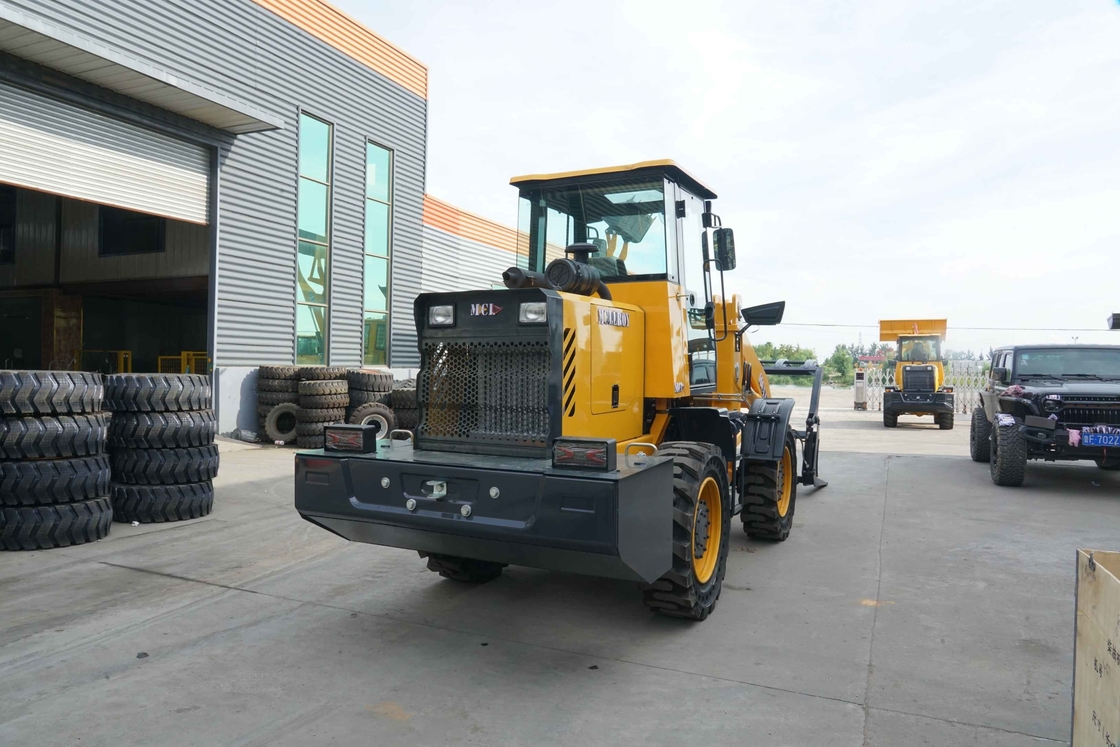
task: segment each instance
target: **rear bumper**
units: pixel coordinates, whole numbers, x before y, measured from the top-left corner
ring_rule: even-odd
[[[955,404],[954,393],[941,391],[935,392],[918,392],[884,391],[883,409],[886,413],[897,414],[934,414],[953,413]]]
[[[349,540],[504,563],[652,583],[672,567],[672,461],[656,458],[639,467],[624,466],[612,473],[554,470],[547,460],[486,456],[419,450],[403,445],[364,455],[320,451],[300,453],[296,458],[295,505],[302,517]],[[440,483],[447,491],[439,496]]]

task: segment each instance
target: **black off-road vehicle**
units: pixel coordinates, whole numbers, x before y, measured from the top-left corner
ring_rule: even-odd
[[[994,352],[988,386],[981,393],[982,404],[973,411],[970,435],[971,458],[978,462],[990,462],[992,479],[997,485],[1018,486],[1022,484],[1028,459],[1043,459],[1049,461],[1094,460],[1101,469],[1120,470],[1120,346],[1066,345],[1001,347]]]

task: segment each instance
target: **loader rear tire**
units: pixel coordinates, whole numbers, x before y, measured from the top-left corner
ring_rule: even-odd
[[[746,461],[744,465],[746,486],[741,517],[744,529],[750,538],[778,541],[785,541],[791,531],[796,502],[797,482],[797,467],[796,442],[792,432],[787,431],[782,459],[776,462],[764,461]]]
[[[505,564],[447,555],[419,553],[421,557],[427,557],[427,566],[430,571],[437,572],[442,577],[461,582],[477,584],[485,583],[498,578],[501,574]]]
[[[889,413],[884,410],[883,417],[883,421],[884,427],[891,428],[897,427],[898,421],[898,415],[895,413]]]
[[[988,420],[985,409],[981,406],[977,406],[973,412],[971,422],[969,443],[970,447],[970,455],[973,461],[986,464],[991,458],[991,447],[990,442],[992,435],[992,423]]]
[[[950,430],[954,428],[955,414],[950,412],[951,413],[941,413],[936,416],[936,421],[940,430]]]
[[[674,461],[673,500],[673,568],[656,581],[643,589],[643,603],[658,614],[700,621],[706,619],[714,609],[721,593],[727,562],[729,544],[730,500],[726,464],[717,448],[708,444],[689,442],[665,442],[658,449],[657,456],[671,456]]]

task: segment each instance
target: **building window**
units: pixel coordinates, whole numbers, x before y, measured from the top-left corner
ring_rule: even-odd
[[[108,206],[99,206],[99,256],[105,257],[157,253],[165,251],[165,235],[166,219],[161,217]]]
[[[366,180],[366,208],[364,244],[363,361],[365,365],[388,365],[390,278],[392,195],[392,151],[367,141],[366,154],[367,169]]]
[[[297,267],[296,363],[306,365],[326,365],[328,357],[329,290],[332,156],[332,124],[301,113],[299,127],[299,167],[297,216],[298,232]]]
[[[0,185],[0,264],[14,264],[15,254],[16,204],[16,188]]]

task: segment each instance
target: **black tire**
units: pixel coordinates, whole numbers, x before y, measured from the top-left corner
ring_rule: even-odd
[[[265,365],[258,368],[258,377],[263,379],[286,380],[298,380],[298,374],[301,368],[294,366],[283,366]]]
[[[106,419],[99,414],[85,415],[0,418],[0,459],[13,460],[70,458],[99,455],[104,451],[107,435]]]
[[[10,506],[0,507],[0,550],[32,550],[71,546],[96,541],[108,536],[112,521],[112,507],[109,497],[100,497],[82,501],[48,506]]]
[[[111,461],[113,481],[117,483],[152,485],[182,484],[209,481],[217,475],[219,466],[219,453],[216,445],[179,449],[119,449],[111,453]]]
[[[386,393],[392,390],[394,382],[391,373],[360,370],[350,370],[347,377],[351,390],[357,389],[372,392]]]
[[[366,404],[375,403],[390,406],[391,395],[390,392],[378,392],[355,389],[352,388],[349,393],[351,406],[355,408]]]
[[[394,412],[386,405],[375,403],[370,403],[354,409],[349,418],[349,423],[360,425],[374,424],[380,426],[377,435],[378,439],[388,438],[389,433],[397,428],[397,421]]]
[[[1120,460],[1109,460],[1099,459],[1095,460],[1098,467],[1103,470],[1110,471],[1120,471]]]
[[[344,409],[350,404],[349,394],[331,394],[329,395],[300,395],[299,402],[301,409],[315,410],[338,409]]]
[[[787,431],[782,460],[778,462],[758,461],[744,461],[746,492],[743,498],[743,507],[740,517],[746,533],[752,538],[776,541],[785,541],[791,531],[796,505],[798,479],[796,441],[791,431]],[[784,489],[785,471],[789,468],[789,500],[784,514],[780,511]],[[784,459],[788,455],[788,466]]]
[[[1023,484],[1028,456],[1027,447],[1019,432],[1020,423],[1017,419],[1013,425],[998,425],[998,420],[993,430],[991,441],[990,469],[993,482],[1001,486],[1019,486]]]
[[[6,416],[33,415],[59,415],[97,413],[101,411],[104,392],[101,374],[63,371],[21,371],[1,370],[0,375],[0,415]]]
[[[392,390],[390,400],[392,409],[396,410],[401,409],[414,409],[418,408],[415,388],[396,388]]]
[[[257,378],[257,388],[258,394],[262,392],[298,392],[299,381],[292,379],[277,379]]]
[[[108,444],[111,449],[122,448],[160,449],[167,448],[181,448],[210,445],[214,442],[217,432],[217,422],[213,410],[159,413],[121,412],[111,421],[108,432]]]
[[[464,583],[480,584],[494,580],[500,576],[505,564],[447,555],[435,554],[427,554],[420,552],[420,557],[427,558],[427,568],[445,578]]]
[[[412,409],[393,409],[397,422],[397,427],[403,429],[412,430],[418,427],[419,421],[419,410],[414,408]]]
[[[898,415],[895,413],[889,413],[885,410],[883,413],[883,421],[884,427],[891,428],[897,427],[898,421]]]
[[[113,483],[111,497],[113,509],[113,519],[122,522],[157,523],[195,519],[209,514],[212,510],[214,494],[212,482],[204,482],[174,485],[130,485]]]
[[[731,499],[727,481],[726,464],[717,448],[708,444],[688,442],[666,442],[658,449],[657,456],[672,456],[674,463],[673,568],[661,578],[643,589],[643,600],[646,606],[659,614],[703,621],[713,611],[720,595],[728,557]],[[719,541],[715,563],[707,579],[702,582],[697,574],[694,561],[698,538],[694,539],[694,532],[705,532],[705,545],[710,544],[712,519],[700,497],[702,488],[710,477],[718,487],[720,508]]]
[[[26,461],[20,462],[0,462],[0,506],[24,506],[47,505],[80,501],[108,495],[110,478],[110,466],[108,456],[99,456],[71,459]]]
[[[288,403],[298,404],[301,396],[295,392],[258,392],[257,397],[258,406],[275,406]]]
[[[345,380],[318,380],[314,381],[302,381],[298,383],[298,392],[301,396],[326,395],[346,395],[349,391],[349,383]]]
[[[296,437],[323,437],[325,432],[325,428],[332,423],[318,422],[311,423],[299,423],[296,427]]]
[[[346,416],[346,412],[345,408],[320,409],[310,409],[300,408],[297,413],[297,422],[302,423],[340,423],[345,422]]]
[[[348,371],[346,367],[312,366],[310,367],[300,367],[298,374],[298,378],[302,381],[321,380],[346,379]]]
[[[185,374],[115,374],[107,377],[105,401],[109,410],[116,411],[141,412],[172,412],[210,409],[212,405],[212,391],[209,376]]]
[[[301,449],[322,449],[324,445],[324,437],[320,435],[321,436],[303,436],[297,437],[297,447]]]
[[[273,409],[281,405],[274,405],[270,404],[266,405],[258,404],[257,409],[257,413],[259,421],[262,424]]]
[[[984,408],[980,406],[974,409],[972,414],[969,439],[970,455],[973,461],[983,463],[990,462],[992,449],[990,441],[992,436],[992,424],[988,419]]]
[[[299,409],[297,405],[288,403],[276,406],[267,414],[262,423],[262,427],[268,440],[274,443],[277,442],[290,443],[294,441],[297,435],[297,429]]]
[[[937,424],[941,430],[953,430],[955,418],[955,413],[941,413],[936,416]]]

